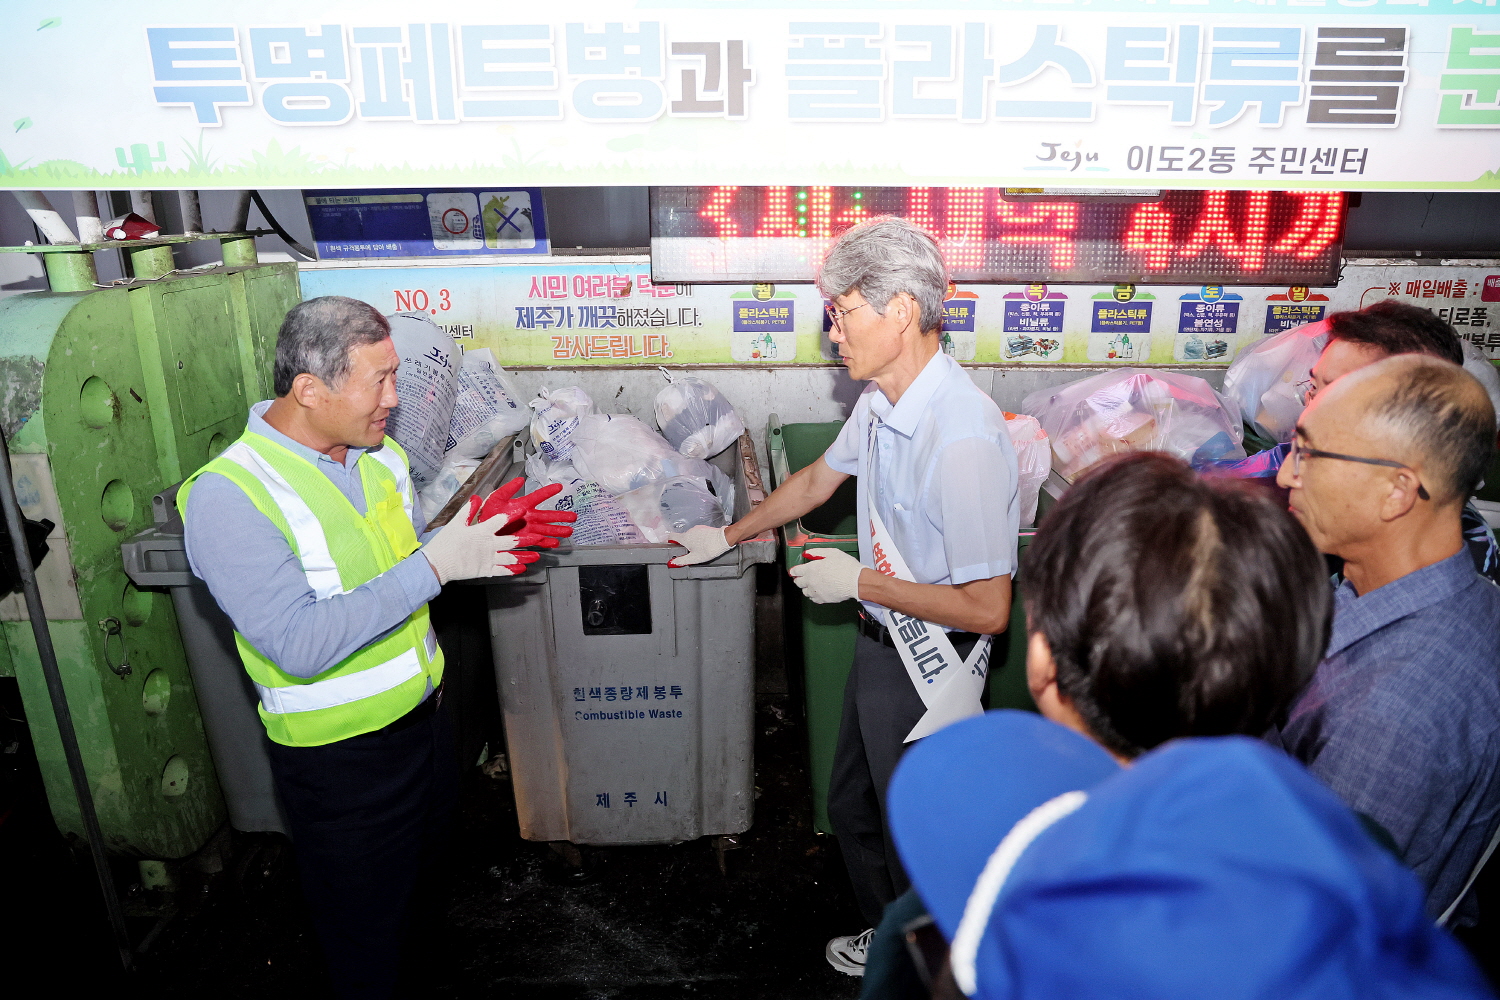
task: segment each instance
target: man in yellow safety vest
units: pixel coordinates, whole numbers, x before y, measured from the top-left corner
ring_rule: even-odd
[[[523,547],[556,545],[575,515],[534,509],[547,492],[513,500],[514,483],[436,532],[426,532],[404,450],[385,434],[386,418],[398,402],[395,385],[399,360],[385,318],[369,304],[337,295],[302,302],[288,313],[279,333],[274,372],[276,398],[252,406],[245,434],[186,481],[178,494],[189,562],[234,624],[237,648],[259,697],[275,781],[290,827],[302,881],[336,991],[343,997],[386,997],[395,989],[408,906],[421,867],[442,835],[455,793],[452,736],[442,705],[444,659],[426,605],[449,580],[517,574],[539,556]]]

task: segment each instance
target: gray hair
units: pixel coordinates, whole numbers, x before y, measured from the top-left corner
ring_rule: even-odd
[[[829,299],[857,290],[877,313],[884,314],[891,299],[903,291],[912,296],[919,308],[919,330],[924,333],[941,328],[943,305],[949,282],[947,271],[935,240],[927,231],[907,220],[890,215],[871,219],[845,231],[829,250],[817,280],[820,291]]]
[[[377,309],[366,302],[342,296],[323,296],[307,300],[293,307],[286,315],[279,331],[274,366],[274,391],[277,397],[287,396],[294,380],[301,373],[312,374],[336,392],[350,372],[352,364],[350,355],[354,349],[381,341],[390,335],[390,324]]]
[[[1371,402],[1365,412],[1404,447],[1417,454],[1443,481],[1431,484],[1434,500],[1461,503],[1475,490],[1496,450],[1495,412],[1479,380],[1459,366],[1431,356],[1414,354],[1390,357],[1353,374],[1370,380],[1388,372],[1394,383],[1389,394]]]

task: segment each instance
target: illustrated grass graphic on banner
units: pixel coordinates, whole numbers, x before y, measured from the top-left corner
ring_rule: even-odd
[[[21,189],[230,188],[508,188],[564,185],[803,184],[1130,187],[1304,190],[1500,190],[1500,11],[1487,0],[898,0],[865,6],[761,0],[564,0],[538,8],[445,0],[415,6],[390,1],[213,5],[174,0],[109,5],[59,0],[45,7],[13,2],[0,9],[7,130],[0,144],[0,186]]]

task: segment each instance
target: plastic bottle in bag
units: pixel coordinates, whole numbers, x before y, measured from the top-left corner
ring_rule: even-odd
[[[430,523],[448,502],[459,490],[481,463],[476,460],[461,460],[446,460],[434,476],[431,482],[419,491],[419,500],[425,520]]]
[[[1326,320],[1294,328],[1254,341],[1240,350],[1225,375],[1223,395],[1235,400],[1246,419],[1260,435],[1283,443],[1290,440],[1304,405],[1304,397],[1311,371],[1328,340]]]
[[[1167,451],[1186,461],[1243,458],[1243,432],[1238,405],[1232,398],[1221,396],[1203,379],[1174,372],[1123,368],[1030,394],[1023,400],[1022,410],[1036,417],[1052,444],[1052,466],[1069,481],[1111,454],[1139,450]]]
[[[571,456],[573,435],[581,418],[594,412],[593,400],[580,388],[575,386],[552,390],[544,389],[528,404],[535,412],[531,419],[531,438],[536,447],[549,462],[568,460]]]
[[[391,340],[401,358],[395,381],[400,404],[390,411],[386,432],[406,450],[414,482],[421,488],[429,484],[442,463],[448,439],[448,431],[457,392],[458,376],[454,362],[457,352],[452,339],[425,314],[398,313],[387,317],[391,327]]]
[[[492,353],[488,348],[465,351],[458,375],[458,389],[450,422],[446,456],[448,460],[483,459],[498,442],[526,427],[531,418],[531,410],[520,402],[520,394],[507,374],[494,361]]]
[[[661,368],[670,383],[657,394],[654,403],[654,414],[662,435],[673,447],[686,456],[705,459],[717,454],[735,442],[744,432],[744,425],[733,407],[711,383],[693,376],[672,376],[666,369]]]
[[[658,480],[632,491],[620,495],[617,499],[650,543],[666,542],[668,533],[682,532],[699,525],[722,527],[727,523],[721,501],[709,489],[706,481],[698,477],[676,476]]]
[[[726,510],[733,510],[734,485],[732,479],[715,466],[704,460],[683,455],[638,419],[629,415],[591,414],[580,419],[573,433],[571,459],[582,478],[595,481],[617,494],[625,493],[660,479],[682,475],[705,479]]]

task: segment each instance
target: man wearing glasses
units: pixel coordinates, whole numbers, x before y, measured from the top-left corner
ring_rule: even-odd
[[[1352,807],[1382,825],[1428,890],[1428,915],[1446,922],[1472,923],[1478,908],[1466,891],[1500,821],[1500,590],[1477,572],[1465,545],[1459,514],[1495,451],[1495,412],[1479,381],[1458,366],[1429,356],[1405,354],[1376,361],[1321,388],[1303,414],[1276,482],[1290,491],[1290,508],[1320,550],[1344,559],[1343,578],[1336,592],[1332,639],[1326,656],[1275,738]]]
[[[846,691],[827,805],[862,913],[871,931],[830,940],[825,955],[838,971],[862,976],[868,943],[886,905],[909,887],[885,823],[886,787],[906,744],[959,718],[979,713],[991,637],[1008,626],[1019,522],[1017,462],[1000,409],[940,347],[941,316],[948,278],[938,247],[927,233],[904,219],[873,219],[844,233],[830,250],[819,277],[819,288],[830,300],[831,337],[852,379],[870,381],[837,440],[822,457],[791,477],[748,516],[725,529],[698,527],[670,538],[689,549],[674,564],[689,565],[715,558],[741,539],[778,527],[822,505],[849,476],[856,474],[860,559],[834,548],[814,549],[790,573],[807,598],[819,604],[860,600],[860,633]]]

